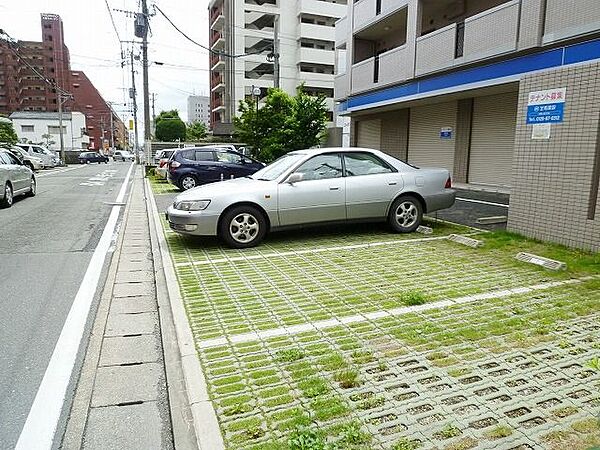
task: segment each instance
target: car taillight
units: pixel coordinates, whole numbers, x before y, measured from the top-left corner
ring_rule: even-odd
[[[452,187],[451,177],[448,177],[448,178],[445,184],[445,188],[449,189],[450,188]]]
[[[163,166],[169,161],[165,160],[160,160],[159,163],[159,168],[165,167]]]
[[[169,168],[170,170],[175,169],[179,167],[182,164],[177,161],[173,161],[169,163]]]

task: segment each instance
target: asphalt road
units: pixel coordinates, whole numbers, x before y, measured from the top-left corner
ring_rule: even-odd
[[[104,228],[111,210],[110,202],[114,202],[129,168],[130,163],[112,163],[72,167],[38,172],[38,192],[35,198],[19,198],[11,209],[0,209],[0,449],[13,448],[18,439],[73,301]]]

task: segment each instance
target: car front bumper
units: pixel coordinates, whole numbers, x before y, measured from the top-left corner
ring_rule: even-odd
[[[171,204],[167,210],[165,215],[171,229],[176,232],[189,235],[208,236],[216,236],[219,216],[217,215],[213,215],[204,211],[183,211],[175,209]]]

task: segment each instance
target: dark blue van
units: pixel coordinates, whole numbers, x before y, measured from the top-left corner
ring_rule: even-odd
[[[168,163],[167,180],[182,190],[187,190],[200,185],[229,179],[242,177],[250,175],[263,168],[264,164],[241,154],[227,149],[214,147],[181,148],[174,152]]]

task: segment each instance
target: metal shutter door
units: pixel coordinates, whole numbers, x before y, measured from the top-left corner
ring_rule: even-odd
[[[357,122],[357,147],[370,148],[379,150],[381,147],[381,120],[365,120]]]
[[[512,177],[512,165],[513,159],[518,95],[517,91],[498,95],[474,98],[471,141],[468,182],[478,184],[504,186],[510,186]]]
[[[445,168],[452,173],[454,164],[455,142],[457,102],[445,103],[412,108],[410,114],[408,161],[419,167],[428,167]],[[452,139],[440,139],[441,128],[452,127]]]

